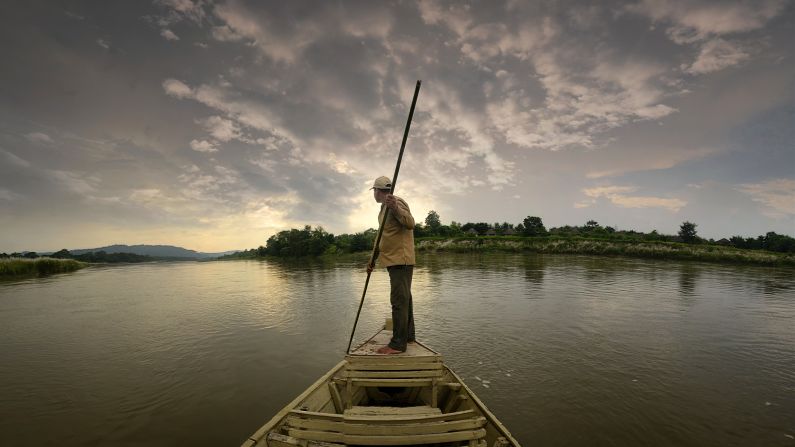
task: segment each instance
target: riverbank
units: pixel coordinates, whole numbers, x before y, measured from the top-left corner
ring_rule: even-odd
[[[0,278],[12,278],[27,277],[44,276],[57,273],[63,273],[75,271],[84,268],[87,264],[79,261],[68,259],[40,258],[33,259],[11,258],[9,259],[0,259]]]
[[[795,267],[795,255],[791,254],[770,252],[762,250],[752,250],[708,244],[688,244],[669,242],[651,241],[647,242],[574,238],[533,238],[496,236],[446,239],[421,239],[416,242],[417,250],[421,252],[484,252],[493,251],[546,253],[551,254],[580,254],[686,260],[725,263],[733,263]]]

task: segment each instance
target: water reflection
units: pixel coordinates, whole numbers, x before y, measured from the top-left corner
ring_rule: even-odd
[[[784,445],[795,418],[795,402],[791,398],[795,367],[795,281],[791,270],[617,258],[500,253],[474,254],[419,254],[413,289],[418,336],[437,350],[523,443],[530,445]],[[0,430],[3,445],[236,445],[342,357],[364,284],[366,256],[335,262],[327,260],[268,262],[246,261],[144,265],[89,269],[71,275],[0,285],[0,401],[3,405]],[[389,286],[387,273],[380,268],[373,274],[355,340],[370,336],[389,314]]]
[[[538,290],[543,284],[546,267],[543,255],[537,254],[528,254],[521,257],[523,268],[524,266],[524,275],[525,279],[529,284],[531,290]]]
[[[679,285],[679,295],[684,298],[690,298],[695,296],[696,285],[700,274],[700,269],[698,266],[689,264],[681,264],[678,269],[679,277],[678,281]]]

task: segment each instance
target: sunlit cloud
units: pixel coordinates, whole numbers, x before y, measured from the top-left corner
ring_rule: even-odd
[[[52,170],[50,173],[54,179],[68,190],[76,194],[87,197],[94,195],[97,191],[99,180],[98,178],[91,176],[87,176],[81,173],[59,170]]]
[[[627,194],[633,192],[638,188],[629,186],[602,186],[583,189],[583,193],[593,200],[574,203],[575,208],[584,208],[596,203],[596,199],[601,198],[605,198],[615,205],[624,208],[663,208],[673,212],[677,212],[683,207],[687,205],[686,201],[676,198],[665,198],[649,196],[635,196]]]
[[[193,92],[189,86],[182,82],[178,80],[174,79],[166,79],[162,84],[165,91],[168,95],[173,96],[177,98],[187,98],[192,96]]]
[[[0,251],[40,242],[29,225],[46,217],[75,240],[85,241],[84,231],[126,242],[186,243],[192,248],[252,247],[264,243],[269,233],[304,224],[322,225],[331,232],[358,231],[376,224],[377,207],[368,188],[375,176],[392,175],[416,78],[424,80],[402,164],[398,194],[405,197],[419,221],[432,208],[446,218],[521,221],[520,209],[529,207],[555,224],[573,224],[585,214],[624,228],[654,220],[657,229],[674,232],[684,209],[706,234],[709,228],[738,233],[789,231],[791,211],[788,141],[793,141],[791,121],[791,1],[638,0],[634,4],[422,1],[416,2],[250,2],[239,0],[157,0],[130,3],[124,19],[105,1],[86,4],[74,15],[65,10],[49,16],[44,27],[34,4],[17,2],[14,14],[0,18],[9,36],[35,32],[35,38],[1,44],[19,69],[5,72],[0,100],[0,215],[15,218]],[[749,218],[744,221],[727,219],[721,205]],[[709,184],[738,185],[715,192]]]
[[[615,176],[631,172],[663,170],[672,168],[687,162],[702,159],[721,151],[716,147],[679,148],[675,147],[671,147],[649,153],[645,153],[640,156],[628,156],[616,161],[611,161],[609,169],[589,170],[586,174],[586,178],[593,179]]]
[[[235,122],[218,116],[213,116],[199,121],[210,134],[216,139],[222,142],[227,142],[233,139],[239,139],[241,136],[241,129]]]
[[[739,64],[750,57],[750,54],[738,45],[722,39],[712,39],[703,45],[697,58],[690,66],[686,68],[687,72],[695,74],[703,74],[721,70],[725,68]]]
[[[209,141],[205,140],[193,140],[189,143],[192,150],[199,152],[204,152],[208,153],[217,152],[218,150],[215,144]]]
[[[168,29],[165,29],[160,32],[161,36],[170,41],[175,41],[180,40],[178,36],[172,31]]]
[[[672,40],[678,43],[688,43],[708,37],[708,36],[750,31],[764,26],[766,22],[779,14],[787,4],[787,0],[731,1],[718,2],[683,0],[644,0],[638,3],[627,6],[627,10],[639,13],[649,17],[656,22],[664,22],[669,24],[668,33]]]
[[[44,133],[40,132],[32,132],[24,136],[30,141],[36,143],[45,143],[50,144],[55,143],[50,136]]]
[[[743,184],[739,186],[739,190],[744,193],[749,195],[751,199],[762,204],[767,208],[765,212],[768,216],[776,218],[787,216],[795,216],[795,180],[791,179],[773,179],[765,182],[753,184]]]

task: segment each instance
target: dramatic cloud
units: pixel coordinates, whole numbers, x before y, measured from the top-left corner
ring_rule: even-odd
[[[183,18],[190,20],[197,23],[201,23],[205,19],[206,15],[203,4],[205,3],[204,0],[196,0],[195,2],[191,0],[156,0],[155,3],[170,9],[171,14],[163,18],[162,19],[168,22],[173,22]]]
[[[416,79],[424,80],[401,168],[399,194],[408,200],[419,221],[433,208],[447,221],[520,221],[531,212],[551,225],[575,224],[591,218],[615,227],[675,232],[685,210],[706,237],[791,231],[792,156],[795,62],[790,56],[795,9],[785,0],[640,0],[636,2],[465,2],[442,0],[378,2],[260,2],[237,0],[155,0],[129,3],[123,10],[99,1],[43,16],[35,3],[19,3],[0,18],[4,63],[15,70],[0,70],[0,210],[6,237],[0,240],[0,251],[61,248],[64,241],[37,237],[40,221],[62,229],[60,238],[75,241],[174,243],[197,249],[217,250],[261,246],[269,233],[304,224],[322,225],[333,233],[359,231],[375,225],[377,207],[368,188],[375,176],[392,174]]]
[[[668,33],[672,40],[678,43],[688,43],[705,38],[709,36],[751,31],[763,27],[766,22],[779,14],[787,4],[787,0],[746,0],[724,1],[658,0],[645,0],[627,7],[628,10],[640,13],[647,16],[656,22],[669,23]]]

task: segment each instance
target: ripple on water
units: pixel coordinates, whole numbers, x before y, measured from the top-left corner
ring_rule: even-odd
[[[795,281],[790,272],[746,267],[575,256],[421,254],[414,278],[414,301],[418,338],[445,355],[445,360],[512,431],[526,445],[786,445],[794,421],[795,340]],[[47,443],[41,428],[63,445],[136,444],[208,445],[237,443],[339,360],[344,352],[365,279],[360,263],[330,265],[319,263],[210,262],[143,265],[82,270],[77,274],[0,286],[0,327],[4,328],[0,367],[0,401],[16,411],[0,419],[0,433],[23,446],[28,438]],[[358,341],[375,331],[388,313],[389,278],[379,270],[372,277],[357,332]]]

